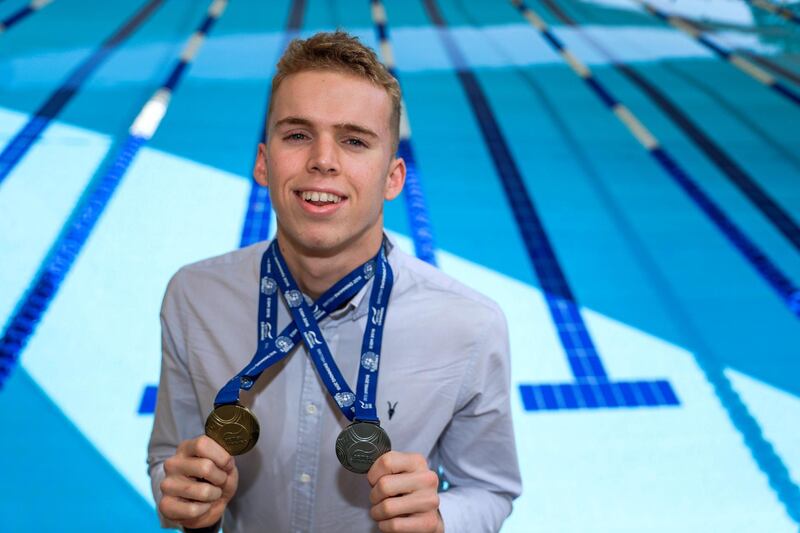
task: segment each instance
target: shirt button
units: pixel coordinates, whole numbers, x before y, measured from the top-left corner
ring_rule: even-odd
[[[317,410],[316,405],[312,403],[308,403],[306,407],[306,410],[309,415],[313,415],[316,414]]]
[[[302,483],[309,483],[311,479],[311,477],[310,475],[306,473],[302,473],[299,478]]]

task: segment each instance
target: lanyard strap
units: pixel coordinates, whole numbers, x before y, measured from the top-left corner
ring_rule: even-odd
[[[370,296],[370,308],[366,327],[363,338],[357,385],[357,396],[352,391],[341,373],[319,328],[318,321],[313,312],[303,297],[284,260],[277,245],[272,252],[278,274],[277,279],[295,323],[302,335],[302,339],[321,379],[343,414],[350,420],[379,422],[375,405],[380,354],[386,310],[393,283],[393,276],[382,245],[376,257],[358,268],[355,272],[363,271],[365,279],[375,277]]]
[[[262,256],[259,299],[258,341],[256,352],[251,361],[220,390],[214,401],[215,406],[238,402],[240,390],[249,390],[265,370],[285,358],[301,339],[305,343],[317,370],[327,389],[347,418],[378,422],[375,403],[380,352],[385,314],[393,282],[393,276],[382,246],[376,257],[356,268],[327,291],[310,307],[299,290],[285,263],[275,239]],[[363,339],[358,379],[358,402],[340,372],[318,326],[318,322],[353,297],[372,277],[378,275],[370,295],[370,306],[366,328]],[[294,320],[276,336],[277,324],[277,293],[280,288]]]

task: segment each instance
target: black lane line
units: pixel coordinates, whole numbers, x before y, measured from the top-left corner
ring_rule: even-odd
[[[109,57],[116,49],[142,25],[163,2],[163,0],[149,0],[137,13],[106,39],[94,53],[71,72],[67,79],[34,114],[25,125],[6,146],[0,155],[0,185],[27,152],[38,140],[43,132],[53,120],[80,90],[85,82]]]
[[[761,188],[755,180],[714,141],[659,89],[631,67],[619,61],[598,42],[589,35],[581,31],[582,35],[611,62],[614,68],[643,91],[694,143],[715,165],[790,242],[800,252],[800,227],[796,221]],[[579,24],[561,9],[554,0],[541,0],[561,22],[570,27],[580,28]]]

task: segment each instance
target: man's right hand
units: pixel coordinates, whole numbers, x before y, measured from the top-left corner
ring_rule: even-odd
[[[160,484],[162,495],[158,508],[163,516],[188,528],[198,528],[211,526],[220,521],[227,504],[236,492],[238,484],[238,471],[233,457],[216,442],[207,436],[203,435],[194,439],[183,441],[178,447],[175,454],[164,462],[165,477]]]

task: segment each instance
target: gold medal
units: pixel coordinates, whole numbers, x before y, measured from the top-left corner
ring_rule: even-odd
[[[259,437],[260,427],[255,415],[246,407],[238,404],[226,404],[215,407],[211,414],[207,418],[205,426],[205,433],[232,455],[239,455],[245,453],[254,447]]]

